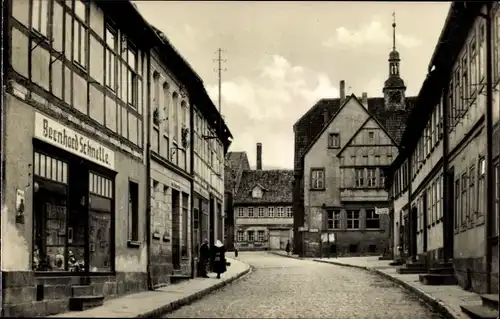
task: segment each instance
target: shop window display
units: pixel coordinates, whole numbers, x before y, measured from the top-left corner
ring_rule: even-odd
[[[72,167],[71,174],[73,180],[81,181],[81,174],[89,176],[89,184],[75,184],[69,189],[68,172],[68,163],[37,151],[34,155],[33,220],[33,242],[32,269],[36,271],[59,272],[63,271],[76,272],[107,272],[112,271],[112,236],[111,232],[113,204],[113,180],[93,172],[87,172],[79,167]]]

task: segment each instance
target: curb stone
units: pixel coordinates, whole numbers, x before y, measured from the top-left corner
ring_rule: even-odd
[[[379,270],[363,266],[348,264],[337,262],[333,262],[316,259],[312,260],[317,262],[330,264],[354,268],[361,269],[374,273],[404,288],[409,291],[415,295],[420,299],[430,306],[436,311],[444,315],[446,319],[455,319],[459,318],[454,314],[454,311],[447,306],[447,305],[437,298],[425,292],[418,288],[411,285],[404,281],[397,278],[391,276]]]
[[[214,291],[218,290],[244,276],[251,272],[251,267],[247,265],[247,269],[242,272],[224,280],[212,286],[180,299],[172,302],[163,306],[139,315],[135,318],[157,318],[172,312],[178,309],[202,298]]]
[[[278,256],[282,257],[291,258],[302,260],[304,260],[304,258],[291,255],[285,255],[272,251],[268,251],[268,253]]]

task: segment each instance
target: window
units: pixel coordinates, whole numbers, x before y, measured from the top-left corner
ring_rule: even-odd
[[[474,214],[476,209],[475,186],[476,173],[475,172],[475,167],[476,166],[472,165],[469,170],[469,209],[467,213],[467,217],[468,223],[473,221]]]
[[[460,216],[461,218],[460,209],[460,179],[457,179],[455,182],[454,192],[455,194],[455,229],[458,229],[461,224]]]
[[[477,76],[477,58],[476,43],[476,39],[474,36],[471,40],[469,47],[470,61],[470,75],[469,73],[471,88],[471,92],[473,92],[476,90]]]
[[[437,219],[439,220],[442,218],[443,214],[443,204],[442,206],[443,198],[443,191],[444,193],[443,184],[443,176],[442,174],[439,178],[438,184],[438,192],[437,190],[438,196],[438,202],[437,215],[438,213]]]
[[[264,208],[265,207],[259,207],[258,210],[258,217],[261,218],[265,217]]]
[[[478,197],[477,195],[478,201],[478,209],[476,213],[478,217],[483,215],[485,211],[485,168],[485,160],[486,159],[482,158],[479,160],[478,169]]]
[[[284,208],[282,207],[278,207],[277,210],[277,217],[279,218],[283,218],[284,216]]]
[[[44,36],[48,36],[49,18],[50,14],[49,13],[49,9],[50,1],[32,0],[32,29],[37,31],[39,33]]]
[[[244,240],[244,232],[240,230],[238,230],[237,233],[237,241],[239,242],[243,242]]]
[[[311,189],[317,189],[321,190],[325,188],[324,177],[325,179],[324,173],[324,169],[311,169]]]
[[[468,211],[467,200],[467,190],[469,185],[468,182],[467,177],[467,173],[464,173],[461,178],[461,206],[461,226],[465,226],[467,222],[466,216]]]
[[[385,175],[383,169],[379,169],[379,187],[385,187]]]
[[[115,51],[116,53],[117,39],[117,34],[113,27],[106,25],[106,32],[105,36],[106,46],[106,84],[113,92],[116,88],[116,84],[115,80],[116,76],[116,56]]]
[[[261,242],[265,241],[265,231],[263,230],[258,230],[257,235],[257,241]]]
[[[391,164],[392,162],[393,157],[392,154],[388,154],[390,155],[387,155],[387,160],[388,164]]]
[[[374,132],[370,131],[369,133],[368,131],[368,137],[370,142],[372,142],[374,139]]]
[[[328,226],[327,224],[328,229],[340,229],[341,227],[341,211],[339,210],[331,210],[326,212],[328,217],[327,220],[328,222]]]
[[[463,100],[462,101],[461,83],[460,78],[461,80],[460,71],[460,67],[457,67],[455,71],[454,82],[455,80],[455,91],[454,96],[455,94],[454,113],[454,119],[455,125],[458,121],[459,116],[460,118],[462,108]]]
[[[247,231],[247,238],[249,242],[252,241],[256,240],[255,239],[254,231],[250,230],[251,231]]]
[[[137,51],[135,47],[132,43],[128,42],[127,45],[127,62],[128,66],[127,75],[127,101],[130,106],[136,107],[138,102],[138,84],[137,71],[138,55]]]
[[[377,180],[376,169],[374,168],[371,168],[367,169],[367,177],[368,187],[377,187]]]
[[[253,207],[248,207],[248,216],[249,218],[253,218],[254,216],[254,212]]]
[[[437,216],[438,212],[437,213],[438,194],[438,185],[437,187],[438,182],[436,179],[432,185],[432,222],[434,222],[437,220]]]
[[[357,210],[348,210],[347,213],[347,228],[350,229],[359,229],[360,220],[359,219],[360,212]]]
[[[73,60],[77,63],[82,67],[86,68],[86,54],[87,50],[86,49],[87,30],[85,25],[81,22],[75,19],[74,22],[74,26],[73,33],[74,31],[73,50]]]
[[[495,199],[494,206],[493,222],[492,220],[493,225],[495,225],[493,229],[493,235],[498,236],[499,234],[499,229],[500,207],[500,164],[498,163],[497,163],[494,169],[495,173],[494,178],[495,192],[494,201]]]
[[[333,148],[335,149],[340,148],[340,134],[338,133],[329,133],[328,142],[328,148]]]
[[[485,53],[485,25],[486,24],[482,23],[479,28],[479,59],[478,68],[479,82],[483,82],[485,75],[485,70],[486,66],[485,61],[486,56]]]
[[[245,217],[245,215],[244,208],[242,207],[238,207],[237,210],[237,216],[241,218]]]
[[[366,212],[366,228],[369,229],[379,229],[380,227],[380,219],[378,214],[376,214],[374,209],[367,209]]]
[[[174,140],[178,140],[178,110],[179,105],[178,104],[179,98],[177,92],[173,92],[172,97],[172,104],[173,114],[172,119],[174,134]],[[206,159],[206,148],[208,144],[207,140],[204,140],[202,159]],[[202,135],[207,135],[204,128],[202,128],[201,133],[202,131]]]
[[[463,104],[462,115],[466,112],[469,106],[469,89],[468,64],[468,59],[467,54],[465,54],[462,59],[462,88],[461,86],[462,92],[462,102]]]
[[[164,119],[163,117],[164,127],[164,132],[168,137],[169,133],[169,107],[170,99],[171,97],[168,83],[165,82],[163,85],[163,103],[164,101],[163,109]],[[196,138],[195,140],[192,142],[196,142]],[[196,151],[196,147],[195,145],[195,149]]]
[[[500,16],[500,12],[497,8],[496,15],[494,28],[495,26],[495,35],[493,47],[495,48],[494,55],[494,67],[495,73],[494,71],[493,78],[494,80],[498,80],[500,75]]]
[[[132,181],[129,181],[129,205],[128,209],[129,219],[129,241],[139,241],[139,212],[138,201],[139,191],[138,184]]]
[[[286,207],[286,217],[289,218],[293,218],[293,212],[292,207],[288,206],[290,207]]]
[[[355,169],[355,186],[358,187],[363,187],[364,185],[364,169]]]
[[[433,207],[432,198],[432,184],[426,191],[425,195],[426,203],[425,207],[426,209],[426,213],[429,218],[432,219],[432,205]],[[423,210],[424,206],[422,205],[421,211],[423,212]],[[423,224],[421,228],[422,230],[423,228]]]
[[[268,210],[268,216],[269,218],[273,218],[274,216],[274,207],[269,207]]]

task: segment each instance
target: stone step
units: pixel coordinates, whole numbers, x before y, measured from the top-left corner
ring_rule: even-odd
[[[468,305],[464,306],[460,306],[461,310],[466,314],[472,319],[494,319],[498,318],[499,314],[498,311],[481,305]]]
[[[402,260],[396,260],[388,264],[391,266],[399,266],[404,264],[404,261]]]
[[[494,310],[498,310],[499,308],[499,295],[497,294],[485,294],[481,296],[483,306],[490,308]]]
[[[420,274],[427,273],[427,269],[425,268],[407,268],[403,266],[403,267],[398,268],[396,271],[400,274]]]
[[[428,271],[429,274],[454,274],[454,270],[453,268],[445,267],[441,267],[437,268],[429,268]]]
[[[89,296],[93,296],[94,294],[94,287],[90,285],[76,285],[71,287],[72,291],[72,296],[74,297]]]
[[[187,280],[191,279],[191,277],[190,275],[180,274],[174,274],[170,276],[170,283],[173,284],[179,283]]]
[[[413,269],[417,269],[426,268],[426,265],[423,263],[417,262],[419,263],[406,263],[405,266],[406,268]]]
[[[92,296],[87,296],[71,297],[69,300],[69,310],[72,311],[81,311],[100,306],[102,306],[104,301],[104,296],[100,295],[96,295]]]
[[[440,261],[436,261],[438,262],[434,262],[433,267],[438,268],[453,268],[453,262],[447,261],[449,262]]]
[[[456,285],[457,281],[454,275],[452,274],[422,274],[420,275],[419,276],[419,280],[422,284],[427,285]]]
[[[378,260],[392,260],[391,256],[379,256]]]

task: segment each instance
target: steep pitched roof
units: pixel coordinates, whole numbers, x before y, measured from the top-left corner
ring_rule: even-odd
[[[225,190],[228,191],[237,190],[238,186],[238,172],[248,170],[250,170],[248,159],[246,152],[229,152],[226,154],[226,158],[224,172],[224,182]]]
[[[387,131],[374,116],[370,114],[370,115],[367,119],[358,129],[351,137],[337,154],[337,157],[341,157],[340,156],[344,151],[351,143],[366,125],[372,120],[374,120],[377,125],[382,129],[384,133],[386,133],[389,138],[394,144],[395,145],[397,145],[397,143],[393,138]]]
[[[234,204],[266,203],[281,203],[292,202],[292,184],[294,177],[294,170],[252,170],[250,171],[244,171],[241,178],[240,185],[234,199]],[[253,188],[258,185],[264,188],[263,194],[262,198],[252,198],[252,192]]]
[[[319,101],[295,123],[294,128],[295,137],[294,164],[294,169],[297,171],[301,170],[302,163],[301,160],[303,155],[306,150],[315,139],[329,121],[324,122],[325,112],[328,119],[332,118],[337,113],[341,106],[340,99],[337,98],[333,99],[323,99]],[[383,97],[368,98],[368,110],[396,142],[400,143],[408,116],[413,109],[416,101],[416,97],[406,97],[405,101],[406,105],[406,110],[387,110],[385,107],[385,102]]]

